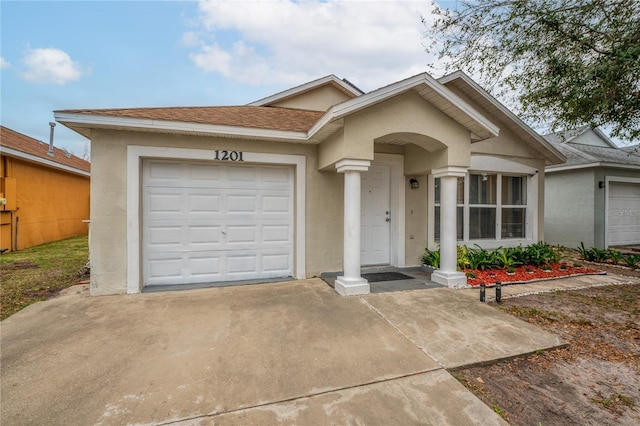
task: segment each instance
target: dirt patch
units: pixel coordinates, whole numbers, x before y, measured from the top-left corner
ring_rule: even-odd
[[[491,366],[477,367],[455,371],[454,375],[464,384],[497,412],[514,425],[640,425],[640,302],[640,283],[542,294],[510,299],[496,307],[561,336],[570,346],[560,349],[537,353],[528,357],[499,363]]]
[[[2,268],[6,270],[14,270],[33,269],[37,269],[40,267],[39,266],[31,261],[27,260],[19,260],[21,261],[16,261],[11,263],[7,263],[2,265]]]

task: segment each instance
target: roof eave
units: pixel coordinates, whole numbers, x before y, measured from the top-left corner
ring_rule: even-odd
[[[624,169],[636,170],[640,171],[640,165],[635,165],[619,163],[601,162],[594,162],[590,163],[568,165],[561,165],[549,166],[545,168],[545,173],[551,173],[565,171],[584,169],[602,167]]]
[[[72,113],[61,111],[54,111],[54,118],[63,125],[87,137],[82,129],[107,129],[137,131],[149,131],[161,133],[218,136],[248,139],[285,141],[299,143],[308,143],[307,132],[287,131],[246,127],[219,125],[200,123],[124,117],[117,117],[94,114]]]
[[[11,148],[2,145],[2,154],[7,156],[16,158],[33,163],[64,171],[83,176],[90,177],[90,172],[73,167],[40,157],[39,156],[27,153]]]

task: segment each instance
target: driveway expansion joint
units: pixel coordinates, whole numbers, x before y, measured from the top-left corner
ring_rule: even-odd
[[[442,370],[448,373],[444,368],[434,368],[430,369],[426,369],[415,372],[363,383],[355,385],[334,388],[325,390],[320,392],[310,393],[299,396],[252,405],[218,412],[171,420],[166,422],[158,423],[154,423],[154,426],[163,426],[181,423],[181,422],[190,421],[201,419],[212,418],[253,409],[271,406],[300,400],[347,390],[359,388],[378,384],[387,383],[396,380],[417,376],[435,371]]]
[[[439,365],[443,369],[447,369],[441,362],[428,352],[424,346],[420,346],[413,340],[408,336],[398,327],[385,316],[381,311],[372,306],[364,297],[360,296],[358,298],[362,303],[379,316],[390,326],[399,334],[402,336],[422,352],[428,357]]]

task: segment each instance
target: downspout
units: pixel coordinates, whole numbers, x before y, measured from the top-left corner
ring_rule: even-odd
[[[50,127],[50,136],[49,149],[47,153],[49,156],[53,157],[54,155],[53,140],[54,142],[54,128],[56,125],[56,123],[52,122],[49,123]]]

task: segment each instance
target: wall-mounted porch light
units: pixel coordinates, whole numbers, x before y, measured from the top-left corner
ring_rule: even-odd
[[[599,181],[598,184],[598,188],[603,189],[605,186],[605,182],[603,181]]]
[[[420,184],[418,180],[414,178],[411,178],[409,182],[410,184],[411,189],[418,189]]]

